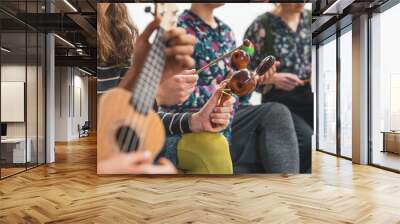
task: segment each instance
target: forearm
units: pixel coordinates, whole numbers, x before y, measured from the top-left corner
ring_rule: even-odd
[[[192,115],[191,113],[175,113],[157,112],[160,117],[164,125],[167,137],[168,136],[174,135],[176,134],[180,134],[191,133],[190,124],[189,125]]]

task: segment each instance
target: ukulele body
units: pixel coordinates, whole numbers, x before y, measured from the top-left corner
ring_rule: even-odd
[[[148,111],[147,114],[141,114],[136,111],[135,110],[131,103],[132,96],[131,92],[123,88],[118,87],[109,91],[103,95],[100,101],[99,109],[102,113],[99,116],[99,128],[97,142],[98,151],[97,158],[98,162],[111,157],[115,154],[127,154],[128,151],[147,151],[151,153],[151,157],[149,160],[150,164],[157,155],[164,144],[165,134],[164,127],[157,113],[151,110]],[[118,140],[121,130],[126,130],[128,129],[135,134],[139,140],[136,147],[124,148]]]

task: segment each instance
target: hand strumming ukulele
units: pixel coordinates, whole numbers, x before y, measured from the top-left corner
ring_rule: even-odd
[[[160,16],[161,22],[146,58],[138,76],[131,90],[120,87],[112,89],[102,96],[99,108],[100,112],[97,150],[98,163],[108,158],[114,154],[122,154],[134,151],[147,151],[151,153],[151,159],[147,162],[151,163],[162,147],[164,143],[165,135],[163,125],[158,115],[152,110],[154,102],[157,87],[160,81],[164,69],[166,58],[165,52],[166,44],[163,40],[163,35],[166,30],[171,28],[176,25],[178,9],[175,4],[167,3],[156,3],[156,7],[155,14]]]

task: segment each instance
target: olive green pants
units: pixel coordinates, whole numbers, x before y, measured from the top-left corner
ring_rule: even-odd
[[[184,173],[195,174],[232,174],[233,172],[232,162],[229,149],[229,145],[226,139],[222,134],[216,133],[191,133],[183,135],[178,144],[177,150],[178,162],[178,169]]]

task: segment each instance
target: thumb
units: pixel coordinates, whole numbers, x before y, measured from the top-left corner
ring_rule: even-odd
[[[196,74],[196,70],[195,69],[192,69],[188,70],[183,70],[182,74],[187,75],[195,75]]]
[[[151,35],[156,28],[160,25],[160,17],[158,16],[150,23],[149,23],[145,29],[140,36],[142,36],[140,37],[146,40],[148,40]]]
[[[218,88],[213,94],[209,100],[210,104],[214,106],[213,107],[217,106],[218,101],[223,93],[222,92],[222,91],[224,87],[222,86]]]
[[[135,151],[137,152],[132,152],[128,154],[129,155],[125,157],[128,163],[135,164],[139,164],[144,162],[150,158],[151,156],[150,152],[146,151]]]
[[[163,166],[168,165],[172,165],[172,164],[168,159],[164,158],[160,158],[158,161],[158,165],[162,165]]]
[[[220,98],[222,94],[221,90],[219,89],[217,89],[209,99],[205,105],[205,106],[202,111],[203,112],[206,114],[210,114],[217,105]]]

